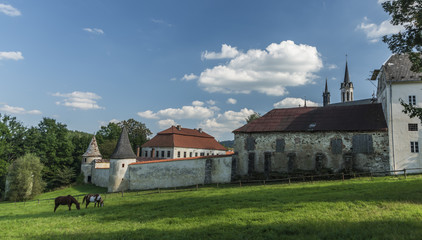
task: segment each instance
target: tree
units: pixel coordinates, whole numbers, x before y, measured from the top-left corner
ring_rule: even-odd
[[[392,18],[391,23],[394,25],[402,25],[406,30],[398,33],[383,37],[383,41],[388,44],[390,50],[394,53],[409,53],[410,57],[409,57],[413,64],[411,70],[415,72],[422,72],[422,60],[419,53],[422,51],[422,37],[421,33],[422,29],[422,4],[420,0],[390,0],[382,3],[382,6],[385,11],[390,14]]]
[[[250,115],[245,119],[247,123],[249,123],[261,117],[259,113],[254,112],[254,113]]]
[[[16,201],[28,200],[39,194],[43,191],[45,184],[42,179],[42,173],[43,165],[40,161],[40,158],[32,154],[25,154],[24,156],[20,157],[13,162],[10,166],[8,170],[7,182],[8,188],[7,195],[9,200]]]
[[[420,0],[392,0],[382,3],[383,9],[392,16],[391,24],[396,25],[402,25],[406,30],[390,36],[384,36],[383,41],[388,44],[390,50],[394,53],[409,53],[409,58],[413,65],[412,64],[411,70],[415,72],[422,72],[422,60],[421,56],[422,46],[422,4]],[[400,100],[401,104],[404,108],[403,112],[407,114],[412,118],[417,116],[422,121],[422,109],[404,102],[405,101]]]

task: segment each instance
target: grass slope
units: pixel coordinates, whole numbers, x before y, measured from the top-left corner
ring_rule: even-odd
[[[104,208],[82,207],[79,212],[72,206],[73,211],[68,211],[67,206],[61,206],[53,214],[54,204],[52,200],[26,203],[0,203],[0,238],[9,239],[420,239],[422,235],[422,176],[412,176],[405,180],[392,177],[369,179],[285,185],[245,186],[234,186],[206,187],[191,191],[172,192],[168,190],[158,194],[152,192],[126,193],[123,198],[120,194],[107,194]],[[44,194],[39,199],[51,198],[61,195],[106,191],[105,189],[84,185]]]

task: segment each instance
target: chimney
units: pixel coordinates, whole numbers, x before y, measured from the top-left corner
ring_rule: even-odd
[[[155,154],[155,149],[154,148],[152,149],[151,158],[154,158]]]
[[[177,128],[180,132],[181,130],[181,125],[177,125],[176,129]]]
[[[139,157],[140,155],[140,148],[141,147],[137,146],[137,152],[136,156]]]
[[[203,133],[202,128],[200,128],[198,129],[199,133],[202,133],[202,131]]]

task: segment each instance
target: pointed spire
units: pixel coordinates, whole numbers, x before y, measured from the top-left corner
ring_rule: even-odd
[[[325,89],[325,93],[329,92],[328,91],[327,79],[326,77]]]
[[[347,59],[346,61],[345,74],[344,79],[344,83],[349,83],[350,81],[348,70],[348,68]]]
[[[92,139],[86,151],[82,156],[85,157],[102,157],[102,156],[99,150],[95,136],[94,134],[92,138]]]
[[[119,139],[115,149],[113,153],[110,158],[113,159],[121,159],[136,158],[136,156],[133,151],[130,143],[127,131],[125,126],[124,125]]]
[[[323,106],[326,106],[330,104],[330,92],[328,90],[328,86],[327,79],[326,77],[325,88],[325,92],[324,90],[322,97],[323,95]]]

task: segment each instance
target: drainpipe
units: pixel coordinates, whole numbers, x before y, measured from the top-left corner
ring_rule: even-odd
[[[390,94],[390,115],[389,119],[390,118],[391,133],[392,149],[393,165],[393,169],[395,172],[396,168],[395,153],[394,136],[394,125],[393,127],[394,122],[392,118],[393,118],[393,114],[392,111],[393,109],[392,104],[393,106],[392,99],[392,79],[389,80]]]

